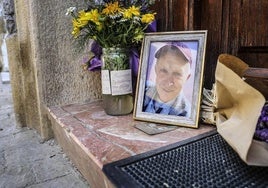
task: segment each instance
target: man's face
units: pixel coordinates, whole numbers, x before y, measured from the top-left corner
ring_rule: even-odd
[[[175,98],[180,92],[183,86],[183,85],[189,77],[190,75],[190,63],[186,62],[183,58],[170,53],[167,53],[167,54],[159,58],[157,61],[155,69],[156,73],[156,86],[159,96],[160,100],[164,102],[167,102]]]

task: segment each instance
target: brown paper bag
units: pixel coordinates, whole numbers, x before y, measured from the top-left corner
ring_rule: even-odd
[[[268,166],[268,144],[265,142],[261,142],[253,139],[253,138],[257,123],[259,117],[263,106],[265,102],[264,96],[257,90],[245,82],[239,76],[239,75],[222,63],[224,60],[222,57],[218,59],[215,76],[216,82],[215,81],[216,92],[216,124],[218,132],[239,155],[241,159],[249,165]]]

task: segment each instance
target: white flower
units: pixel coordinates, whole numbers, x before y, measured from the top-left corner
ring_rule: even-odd
[[[105,4],[103,0],[95,0],[95,4],[97,5],[101,5]]]
[[[77,8],[75,7],[69,7],[66,12],[66,14],[67,16],[73,14],[75,12]]]

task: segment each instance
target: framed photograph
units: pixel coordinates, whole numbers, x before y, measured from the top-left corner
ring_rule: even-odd
[[[203,30],[199,31],[164,32],[146,33],[144,39],[142,46],[137,84],[134,110],[133,115],[134,119],[144,121],[182,126],[196,128],[198,128],[199,113],[202,90],[203,74],[205,54],[207,34],[207,30]]]

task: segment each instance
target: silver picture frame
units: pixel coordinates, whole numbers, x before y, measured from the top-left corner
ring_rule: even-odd
[[[204,64],[206,47],[207,35],[207,30],[200,30],[198,31],[182,31],[164,32],[146,33],[143,40],[140,59],[139,71],[137,81],[133,118],[138,121],[142,121],[181,126],[194,128],[198,128],[199,115],[202,91]],[[183,88],[179,93],[183,92],[186,99],[190,105],[188,109],[187,113],[175,113],[173,114],[169,112],[164,113],[156,111],[150,111],[148,105],[147,99],[149,95],[146,93],[153,87],[157,88],[156,86],[159,82],[156,81],[156,74],[157,76],[155,65],[158,60],[156,54],[160,48],[166,45],[173,45],[173,44],[178,46],[179,50],[184,46],[188,47],[182,50],[183,54],[188,53],[185,57],[190,57],[190,72],[189,77],[183,86]],[[171,71],[170,75],[176,74]],[[172,85],[173,81],[169,84]],[[187,48],[187,51],[183,50]]]

